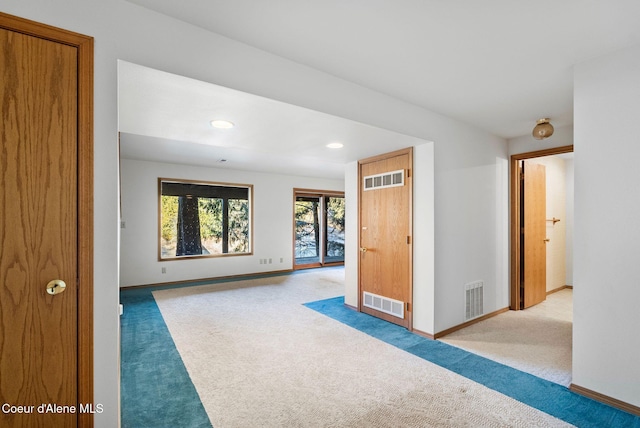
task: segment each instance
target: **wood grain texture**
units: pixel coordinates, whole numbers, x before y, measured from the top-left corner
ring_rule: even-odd
[[[519,160],[512,157],[510,167],[510,234],[511,238],[510,255],[510,310],[520,310],[521,291],[520,288],[521,278],[520,274],[522,269],[520,256],[521,252],[521,229],[522,225],[520,220],[521,206],[520,202],[521,198],[521,178],[522,171]]]
[[[572,383],[569,388],[571,391],[616,408],[620,409],[629,413],[640,417],[640,407],[631,404],[608,396],[580,386]]]
[[[524,252],[524,309],[546,300],[546,177],[544,165],[537,164],[533,161],[524,161],[524,236],[523,240]]]
[[[93,402],[93,156],[93,38],[0,13],[0,35],[2,86],[0,90],[1,109],[0,194],[0,238],[2,242],[2,254],[0,258],[0,364],[0,402],[21,405],[48,403],[73,406]],[[75,426],[78,419],[81,426],[93,426],[92,414],[78,416],[77,412],[62,414],[0,415],[2,426]],[[68,286],[65,292],[55,296],[46,294],[45,287],[50,279],[63,279]]]
[[[78,382],[78,403],[94,403],[94,366],[93,362],[94,350],[94,328],[93,317],[94,295],[93,291],[94,241],[93,229],[94,209],[94,181],[93,177],[94,157],[93,97],[94,87],[94,41],[91,37],[74,34],[74,45],[78,51],[78,192],[78,296],[77,300],[78,310],[78,364],[77,368]],[[93,413],[81,413],[78,417],[78,426],[85,428],[94,427]]]
[[[359,163],[360,198],[359,233],[360,248],[366,248],[367,252],[360,252],[359,265],[359,278],[360,300],[364,291],[412,304],[412,246],[410,239],[412,235],[412,189],[410,173],[412,166],[412,149],[405,150],[364,160]],[[383,173],[403,170],[405,175],[405,186],[383,188],[367,191],[362,190],[363,177]],[[410,328],[412,324],[411,312],[405,311],[405,319],[400,319],[360,305],[362,311],[394,323]]]
[[[510,278],[510,310],[520,310],[520,305],[521,295],[520,291],[521,273],[522,268],[520,264],[521,240],[521,231],[522,225],[520,220],[521,212],[520,204],[522,196],[520,190],[520,176],[521,170],[519,165],[521,160],[573,152],[573,145],[568,145],[554,148],[517,154],[512,155],[510,159],[510,235],[511,239],[510,250],[510,265],[511,269]]]

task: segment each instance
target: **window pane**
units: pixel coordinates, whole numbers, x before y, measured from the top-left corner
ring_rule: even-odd
[[[161,228],[161,253],[162,257],[175,257],[176,252],[177,224],[178,198],[177,196],[163,196],[161,198],[161,217],[162,221]]]
[[[295,229],[294,264],[296,268],[305,268],[322,266],[327,263],[339,263],[344,261],[345,247],[345,204],[343,195],[334,195],[307,193],[301,191],[295,197],[294,215],[295,219]]]
[[[198,198],[199,206],[200,226],[202,245],[202,254],[222,254],[222,235],[223,213],[223,200],[218,198]]]
[[[327,197],[327,209],[326,245],[325,262],[344,261],[345,247],[344,248],[345,236],[345,206],[343,197]]]
[[[295,213],[296,231],[295,252],[296,264],[318,262],[320,254],[320,242],[318,238],[320,230],[320,214],[319,210],[320,206],[320,198],[298,197],[296,200]]]
[[[248,200],[236,199],[229,199],[229,253],[244,253],[249,251],[249,225],[250,221]]]
[[[252,185],[229,185],[166,179],[160,179],[160,259],[190,256],[213,256],[225,254],[246,254],[251,252],[250,231],[251,207],[250,202]]]

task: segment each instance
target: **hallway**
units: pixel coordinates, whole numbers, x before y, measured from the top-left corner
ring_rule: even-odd
[[[566,288],[548,295],[544,302],[522,311],[509,311],[450,334],[440,339],[441,341],[564,386],[569,386],[571,382],[572,364],[572,329],[573,307],[572,301],[573,289]]]

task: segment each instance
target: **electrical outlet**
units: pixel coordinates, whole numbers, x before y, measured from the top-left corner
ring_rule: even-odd
[[[125,229],[126,227],[126,223],[125,221],[121,221],[121,229]]]
[[[280,263],[283,263],[283,259],[284,260],[281,256],[280,261]]]
[[[166,274],[166,267],[162,267],[161,269],[161,273],[164,274]]]
[[[268,263],[271,264],[272,264],[272,260],[270,257]]]

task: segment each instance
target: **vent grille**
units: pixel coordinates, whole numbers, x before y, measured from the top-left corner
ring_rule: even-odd
[[[465,308],[466,306],[465,320],[469,320],[475,318],[484,314],[483,303],[483,299],[484,281],[475,281],[465,285]]]
[[[370,308],[395,316],[399,318],[404,319],[404,303],[400,301],[381,296],[371,293],[367,292],[363,292],[364,301],[363,304],[366,307]]]
[[[367,176],[364,177],[364,189],[365,191],[377,189],[393,187],[404,186],[404,170],[394,171],[385,173]]]

